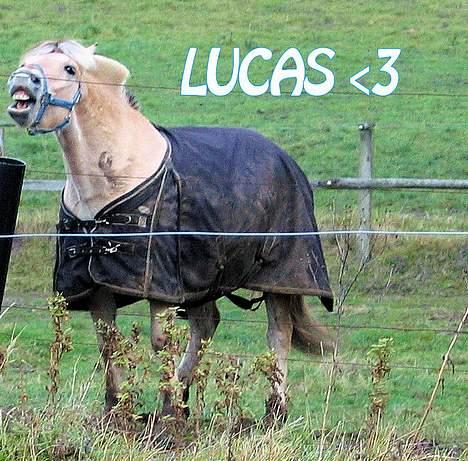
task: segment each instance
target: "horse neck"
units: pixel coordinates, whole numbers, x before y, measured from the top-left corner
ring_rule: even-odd
[[[106,89],[99,88],[99,93],[90,89],[83,100],[76,106],[69,126],[60,132],[58,139],[63,150],[67,178],[64,194],[65,205],[81,219],[91,219],[101,209],[109,203],[134,188],[157,170],[163,160],[167,146],[165,140],[144,116],[129,105],[119,90],[114,88]]]

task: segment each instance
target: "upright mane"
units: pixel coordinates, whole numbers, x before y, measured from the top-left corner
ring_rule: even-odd
[[[141,106],[137,98],[133,92],[127,87],[124,87],[124,89],[125,95],[128,101],[128,102],[132,108],[138,111],[141,111]]]
[[[98,82],[104,84],[108,84],[121,86],[124,98],[133,109],[140,110],[140,106],[136,98],[130,90],[124,85],[130,74],[127,68],[122,64],[112,59],[99,55],[95,54],[96,45],[86,47],[74,40],[62,40],[60,41],[46,41],[30,49],[23,55],[22,60],[30,56],[43,55],[53,53],[62,53],[69,57],[78,63],[81,68],[83,81]]]
[[[83,46],[79,42],[72,40],[63,40],[61,41],[46,41],[30,49],[23,55],[22,60],[28,57],[53,53],[62,53],[69,57],[78,63],[83,70],[90,71],[94,70],[96,66],[95,57],[94,58],[95,45],[88,47]]]

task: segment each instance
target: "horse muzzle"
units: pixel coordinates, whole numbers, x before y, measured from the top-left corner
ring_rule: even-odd
[[[10,95],[14,101],[8,107],[7,111],[12,118],[20,127],[25,128],[29,127],[34,121],[40,106],[40,102],[41,98],[44,93],[44,81],[43,77],[33,71],[24,68],[20,68],[11,75],[7,84]]]

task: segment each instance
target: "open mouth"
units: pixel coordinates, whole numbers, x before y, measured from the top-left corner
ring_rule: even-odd
[[[32,94],[25,88],[21,88],[16,89],[12,95],[14,102],[10,105],[9,109],[18,112],[23,112],[28,110],[35,104],[36,100]]]

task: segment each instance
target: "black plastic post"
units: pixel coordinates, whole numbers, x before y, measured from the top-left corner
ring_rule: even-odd
[[[4,157],[0,157],[0,235],[10,235],[14,233],[21,192],[26,164],[19,160]],[[12,238],[0,238],[0,309],[2,304],[11,251],[12,242]]]

